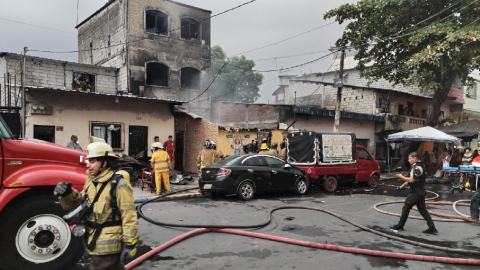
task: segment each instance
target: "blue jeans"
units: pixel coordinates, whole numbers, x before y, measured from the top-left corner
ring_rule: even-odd
[[[472,196],[471,200],[471,204],[470,209],[471,213],[471,217],[475,218],[479,218],[479,213],[480,197],[480,193],[478,192],[477,192]]]

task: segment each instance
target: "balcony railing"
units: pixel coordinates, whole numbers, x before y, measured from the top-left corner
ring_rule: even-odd
[[[409,130],[414,129],[425,126],[426,120],[425,118],[414,117],[397,115],[389,115],[386,120],[385,126],[385,130]]]

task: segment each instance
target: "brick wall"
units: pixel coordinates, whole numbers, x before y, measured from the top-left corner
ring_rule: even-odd
[[[247,104],[223,102],[212,104],[212,121],[219,125],[229,127],[249,128],[268,129],[277,129],[282,116],[282,107],[278,106],[257,104]]]
[[[198,173],[197,166],[197,158],[200,151],[205,148],[203,147],[205,140],[209,139],[218,142],[218,126],[204,119],[195,119],[187,115],[182,113],[177,113],[175,120],[175,131],[183,131],[185,140],[184,167],[184,172],[194,173]]]

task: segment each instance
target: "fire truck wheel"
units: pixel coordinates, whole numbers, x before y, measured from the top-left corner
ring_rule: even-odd
[[[376,188],[378,185],[379,181],[379,177],[377,175],[373,175],[369,180],[367,184],[368,184],[368,187],[372,188]]]
[[[335,192],[338,186],[338,183],[336,177],[332,176],[328,176],[326,180],[323,181],[323,186],[325,191],[330,193]]]
[[[68,225],[61,217],[68,212],[63,210],[59,204],[55,203],[55,199],[53,195],[41,195],[30,197],[26,200],[20,201],[7,210],[2,216],[0,220],[0,231],[2,234],[2,239],[0,242],[0,269],[19,270],[29,269],[42,270],[51,270],[74,269],[76,264],[82,255],[84,251],[81,238],[77,238],[72,235]]]

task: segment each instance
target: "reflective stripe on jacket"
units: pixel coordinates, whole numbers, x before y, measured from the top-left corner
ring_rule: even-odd
[[[221,154],[217,151],[213,149],[203,149],[199,154],[197,158],[197,167],[201,168],[200,169],[210,166],[215,163],[218,159],[222,157],[223,154]],[[217,159],[217,160],[214,159],[218,158]]]
[[[170,165],[170,159],[168,154],[166,151],[159,149],[161,150],[154,151],[156,152],[152,155],[151,162],[152,168],[153,168],[155,172],[160,172],[169,171]]]

